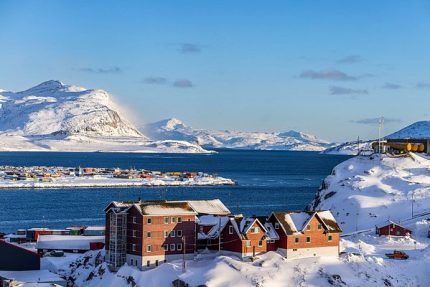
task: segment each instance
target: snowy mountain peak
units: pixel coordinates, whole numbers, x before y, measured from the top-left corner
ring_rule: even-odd
[[[387,136],[386,138],[389,139],[400,139],[411,138],[430,139],[430,121],[418,121],[394,133]]]
[[[212,148],[226,148],[249,149],[280,150],[297,150],[320,151],[332,145],[329,142],[319,139],[315,136],[295,131],[291,131],[280,133],[248,132],[224,131],[198,129],[194,129],[188,126],[176,118],[172,118],[145,125],[143,128],[144,133],[154,140],[183,140],[196,143],[205,147]]]

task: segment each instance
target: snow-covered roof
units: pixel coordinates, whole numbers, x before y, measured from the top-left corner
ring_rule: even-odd
[[[106,237],[102,236],[92,236],[54,235],[41,235],[38,239],[36,245],[36,249],[47,249],[70,250],[90,250],[90,243],[104,243]]]
[[[222,215],[227,215],[231,214],[230,210],[218,199],[215,199],[211,200],[193,200],[185,201],[190,205],[193,210],[199,214],[203,214]]]
[[[203,220],[203,224],[198,223],[201,225],[208,226],[213,226],[206,234],[202,232],[199,232],[198,237],[198,239],[207,239],[216,238],[220,235],[219,234],[225,227],[230,218],[226,216],[218,216],[206,215],[208,216],[203,216],[199,217],[199,220]]]
[[[0,277],[11,280],[13,280],[25,283],[38,283],[61,282],[66,281],[58,275],[47,270],[30,270],[28,271],[0,271]]]
[[[105,226],[89,226],[84,229],[87,231],[101,231],[105,230]]]
[[[267,222],[264,225],[266,229],[266,236],[268,240],[279,240],[279,236],[275,229],[274,228],[272,224],[273,223]]]
[[[284,212],[273,212],[273,214],[278,221],[282,227],[286,234],[292,234],[302,232],[308,224],[313,217],[316,216],[321,220],[326,230],[330,232],[340,232],[342,231],[330,211],[326,210],[327,211],[310,211],[290,212],[292,211]]]
[[[401,227],[405,229],[410,230],[410,228],[405,227],[399,223],[395,222],[391,220],[388,220],[384,222],[376,225],[377,228],[381,228],[392,224],[393,225],[395,225]]]
[[[144,201],[133,205],[144,215],[196,215],[196,213],[190,206],[187,202],[160,201]]]

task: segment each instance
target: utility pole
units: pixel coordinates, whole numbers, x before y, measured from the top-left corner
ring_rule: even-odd
[[[186,271],[186,263],[185,259],[186,249],[186,239],[185,235],[182,236],[183,248],[183,273],[187,272]]]
[[[358,135],[357,142],[357,155],[361,154],[360,153],[360,138]]]
[[[385,118],[381,117],[380,118],[378,121],[378,152],[380,156],[381,153],[381,136],[383,127],[384,119]]]
[[[218,250],[220,254],[221,248],[221,217],[219,217],[219,221],[218,232]]]

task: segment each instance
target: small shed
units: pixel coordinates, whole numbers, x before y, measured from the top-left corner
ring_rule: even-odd
[[[411,230],[399,224],[392,221],[388,221],[378,226],[376,226],[376,234],[380,236],[398,236],[402,237],[409,236],[413,233],[412,232]]]

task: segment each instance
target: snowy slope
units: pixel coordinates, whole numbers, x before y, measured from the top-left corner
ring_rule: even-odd
[[[412,218],[412,198],[414,202],[414,215],[430,212],[430,158],[421,154],[411,154],[398,157],[394,157],[387,155],[359,156],[347,160],[334,168],[332,174],[323,181],[321,188],[310,207],[317,209],[330,209],[345,232],[352,232],[356,230],[371,229],[376,225],[391,220],[397,221]]]
[[[365,141],[358,144],[357,141],[353,142],[346,142],[327,149],[322,152],[322,153],[326,154],[341,155],[357,155],[360,150],[360,152],[365,151],[372,151],[371,144],[374,141],[372,140],[368,141]]]
[[[405,139],[409,138],[420,139],[430,139],[430,121],[420,121],[412,124],[396,132],[385,137],[385,138],[390,139]]]
[[[195,143],[208,148],[225,148],[244,149],[279,150],[308,151],[321,151],[331,146],[330,142],[319,139],[312,135],[306,134],[301,132],[291,131],[279,133],[253,132],[221,131],[198,129],[194,129],[186,125],[178,119],[172,118],[154,123],[148,124],[143,127],[143,132],[152,139],[159,140],[184,140]]]
[[[199,146],[181,141],[160,141],[152,142],[139,131],[127,118],[120,105],[114,102],[112,98],[106,91],[87,89],[82,87],[66,85],[58,81],[51,80],[21,92],[10,92],[2,90],[0,94],[0,150],[9,151],[17,150],[42,151],[122,151],[145,152],[207,152]]]

